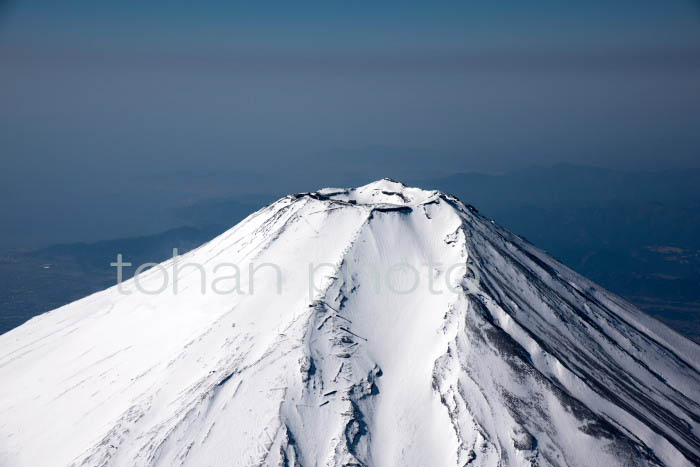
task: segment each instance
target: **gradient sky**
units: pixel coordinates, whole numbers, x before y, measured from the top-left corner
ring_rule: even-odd
[[[155,231],[165,226],[159,209],[206,197],[308,190],[323,185],[354,184],[385,176],[412,179],[468,171],[500,172],[533,165],[564,162],[621,168],[651,170],[700,166],[700,3],[687,1],[485,2],[336,2],[26,1],[0,2],[0,215],[5,221],[0,241],[13,247],[47,242],[47,228],[55,240],[97,239]]]
[[[498,47],[596,45],[656,46],[660,45],[697,46],[699,4],[690,1],[604,0],[562,2],[549,0],[527,3],[519,1],[440,1],[422,2],[330,1],[306,2],[260,1],[256,2],[214,1],[191,2],[156,0],[149,1],[125,0],[118,2],[22,0],[6,2],[5,38],[14,44],[30,43],[47,45],[59,41],[67,44],[83,46],[89,41],[104,45],[154,46],[214,49],[336,50],[463,50],[469,47]]]

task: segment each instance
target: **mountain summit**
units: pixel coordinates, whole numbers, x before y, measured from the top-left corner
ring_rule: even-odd
[[[0,337],[0,466],[460,466],[655,466],[687,466],[700,464],[700,347],[579,275],[453,197],[384,179],[356,189],[327,189],[287,196],[259,211],[200,248],[145,270],[129,281],[37,317]]]

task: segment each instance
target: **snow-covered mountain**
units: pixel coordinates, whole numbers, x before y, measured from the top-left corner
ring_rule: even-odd
[[[252,215],[211,242],[122,284],[35,318],[0,337],[0,466],[350,466],[566,465],[571,466],[654,465],[680,466],[700,464],[700,347],[582,277],[449,195],[383,180],[355,189],[328,189],[285,197]]]

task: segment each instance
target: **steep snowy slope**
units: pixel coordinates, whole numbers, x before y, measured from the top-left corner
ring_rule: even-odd
[[[364,465],[373,466],[558,465],[581,466],[646,465],[684,466],[700,463],[700,347],[593,284],[448,195],[384,180],[352,190],[330,189],[284,197],[203,246],[123,284],[35,318],[0,337],[0,466],[201,466]]]

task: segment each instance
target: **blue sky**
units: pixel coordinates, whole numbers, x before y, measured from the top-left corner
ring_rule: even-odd
[[[214,1],[189,2],[156,0],[145,2],[130,0],[115,2],[20,0],[6,2],[4,39],[18,45],[34,44],[107,45],[197,49],[317,51],[351,50],[355,51],[444,50],[539,47],[550,48],[598,46],[634,47],[655,46],[698,46],[700,39],[700,7],[696,1],[554,1],[524,2],[520,1],[346,2],[282,2],[278,1],[240,2]]]
[[[677,1],[407,2],[335,2],[27,1],[0,2],[0,158],[0,216],[9,221],[1,238],[30,242],[43,228],[35,218],[52,219],[55,232],[77,220],[86,240],[111,236],[98,226],[125,226],[118,235],[162,228],[158,210],[190,199],[308,190],[323,185],[354,184],[385,176],[411,179],[470,171],[501,172],[538,164],[574,163],[629,169],[657,170],[700,166],[700,2]],[[70,206],[76,218],[65,220],[64,206]],[[76,235],[73,228],[60,239],[71,240]]]

